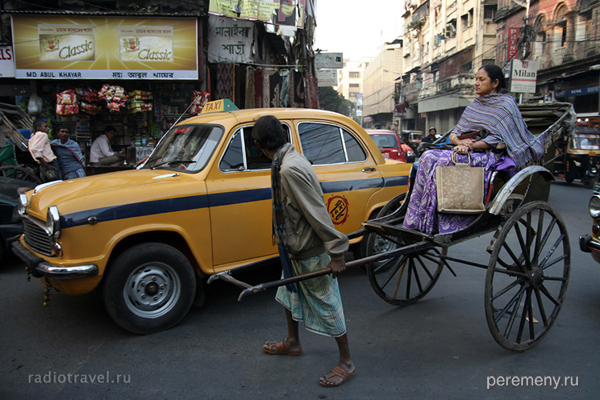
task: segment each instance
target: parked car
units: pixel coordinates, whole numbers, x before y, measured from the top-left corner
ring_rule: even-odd
[[[580,250],[584,252],[591,253],[592,258],[597,262],[600,263],[600,184],[597,183],[594,187],[593,195],[590,200],[588,209],[589,213],[592,218],[592,226],[590,234],[580,236],[579,240]]]
[[[193,303],[200,304],[204,295],[203,284],[210,275],[239,268],[279,256],[272,238],[270,161],[257,149],[251,136],[253,124],[262,115],[273,115],[280,119],[290,140],[312,163],[321,182],[332,221],[339,231],[348,234],[361,228],[361,223],[373,216],[393,197],[406,191],[411,165],[384,158],[363,129],[351,119],[335,113],[311,109],[253,109],[210,113],[188,119],[176,125],[160,140],[146,162],[140,169],[86,177],[66,182],[47,183],[22,195],[20,209],[24,223],[24,234],[12,249],[28,266],[34,276],[69,295],[83,294],[101,286],[106,309],[117,324],[134,333],[147,334],[172,327],[184,317]],[[205,109],[219,110],[217,103],[205,105]],[[350,243],[355,245],[363,238],[354,238]]]
[[[576,179],[581,180],[584,186],[590,190],[598,180],[598,175],[600,172],[600,130],[594,128],[583,126],[575,126],[573,135],[566,141],[557,144],[564,155],[554,162],[555,173],[560,175],[564,174],[566,182],[570,184]]]
[[[19,195],[18,192],[19,188],[32,188],[36,185],[30,182],[0,176],[0,261],[7,256],[10,249],[10,242],[23,232],[23,227],[21,217],[17,211]]]
[[[393,130],[374,129],[376,130],[367,130],[368,135],[372,138],[384,157],[393,159],[404,162],[414,162],[415,154],[412,148],[405,143]]]

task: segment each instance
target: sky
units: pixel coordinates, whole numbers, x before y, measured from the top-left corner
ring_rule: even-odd
[[[403,0],[316,0],[316,21],[315,40],[314,49],[320,49],[326,52],[342,52],[344,58],[348,58],[354,61],[358,61],[363,57],[378,55],[381,46],[386,42],[391,42],[402,33],[402,24]]]

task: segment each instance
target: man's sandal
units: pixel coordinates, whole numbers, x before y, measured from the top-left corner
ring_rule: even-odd
[[[336,387],[341,385],[352,378],[356,375],[356,371],[351,373],[346,371],[337,365],[332,371],[332,372],[320,378],[319,384],[324,387]],[[342,378],[340,382],[331,382],[330,379],[336,377]]]
[[[286,347],[283,341],[279,342],[270,341],[263,344],[263,349],[266,353],[274,355],[281,355],[300,356],[302,353],[302,351],[295,351],[290,349]]]

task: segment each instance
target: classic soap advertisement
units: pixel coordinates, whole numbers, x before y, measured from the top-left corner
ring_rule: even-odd
[[[12,15],[12,22],[16,78],[27,79],[162,79],[193,80],[198,79],[198,35],[197,20],[193,18],[162,18],[108,17],[22,15]]]

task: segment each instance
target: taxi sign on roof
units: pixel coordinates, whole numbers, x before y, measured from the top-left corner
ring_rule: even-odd
[[[227,99],[223,99],[219,100],[211,101],[205,104],[200,114],[205,114],[214,112],[218,112],[231,111],[238,110],[239,108],[235,106],[231,100]]]

